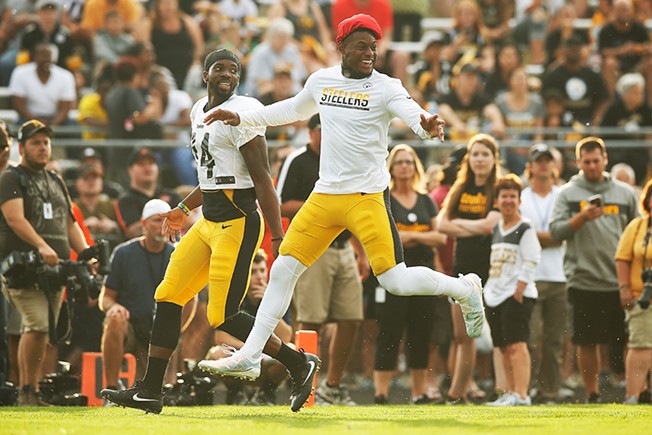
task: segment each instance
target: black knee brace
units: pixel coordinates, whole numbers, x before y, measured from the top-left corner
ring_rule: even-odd
[[[236,314],[226,319],[217,329],[221,330],[244,342],[247,338],[253,327],[254,323],[254,317],[249,314],[239,310]]]
[[[178,343],[180,332],[181,324],[182,307],[176,304],[169,302],[157,302],[156,309],[156,313],[152,329],[150,344],[156,346],[168,349],[175,349]]]

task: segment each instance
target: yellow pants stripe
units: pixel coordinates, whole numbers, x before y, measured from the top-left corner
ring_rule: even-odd
[[[237,312],[248,288],[253,260],[262,240],[264,229],[263,220],[257,211],[245,217],[222,222],[212,222],[202,218],[193,225],[188,233],[184,235],[171,257],[164,279],[157,289],[155,296],[156,302],[170,302],[182,306],[195,296],[208,282],[209,288],[208,319],[213,328],[219,326],[225,319]]]

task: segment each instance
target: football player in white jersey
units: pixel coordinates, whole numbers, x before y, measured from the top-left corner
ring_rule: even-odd
[[[257,313],[255,325],[243,347],[231,357],[217,361],[202,361],[199,366],[211,372],[227,375],[235,375],[252,367],[259,367],[263,346],[288,306],[298,277],[321,255],[340,232],[347,228],[362,243],[380,284],[388,291],[397,295],[449,295],[460,303],[469,337],[478,337],[484,321],[481,281],[475,273],[453,278],[424,267],[406,267],[398,233],[390,211],[388,186],[390,177],[386,165],[389,122],[398,116],[423,139],[437,136],[443,141],[443,121],[425,111],[415,103],[400,82],[374,70],[378,49],[377,41],[382,37],[381,28],[373,17],[359,14],[342,21],[338,27],[337,46],[342,58],[342,65],[319,70],[309,77],[303,90],[294,97],[257,110],[236,112],[220,109],[206,116],[206,122],[221,121],[227,125],[255,126],[260,125],[280,125],[307,118],[319,111],[322,127],[322,139],[320,161],[320,176],[311,195],[294,218],[280,248],[280,255],[273,264],[268,288]]]
[[[244,342],[254,323],[253,317],[239,311],[249,283],[252,263],[263,237],[264,223],[257,206],[257,201],[272,231],[273,252],[277,254],[283,235],[278,198],[270,176],[264,127],[236,127],[219,124],[206,125],[202,119],[217,107],[241,110],[263,107],[256,99],[235,95],[239,83],[241,67],[239,58],[229,50],[221,49],[208,54],[204,63],[203,79],[207,84],[208,96],[199,100],[191,110],[192,131],[191,146],[197,165],[199,184],[177,207],[160,215],[164,217],[163,232],[171,240],[177,239],[191,209],[202,206],[203,215],[181,239],[171,258],[163,280],[156,290],[156,313],[152,329],[146,374],[132,388],[122,391],[103,389],[100,396],[114,403],[159,414],[162,409],[161,387],[168,361],[178,342],[182,307],[209,283],[208,321],[212,325]],[[314,355],[294,351],[272,335],[264,350],[286,366],[294,382],[291,403],[293,411],[299,411],[312,392],[312,381],[321,361]],[[260,372],[254,369],[237,374],[241,378],[255,379]]]

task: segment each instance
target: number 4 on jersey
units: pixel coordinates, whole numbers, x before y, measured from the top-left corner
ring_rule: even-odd
[[[205,133],[202,140],[200,149],[197,146],[196,135],[197,134],[193,133],[191,138],[192,150],[193,155],[196,160],[199,160],[199,166],[206,169],[206,175],[207,179],[213,179],[213,169],[215,165],[214,157],[211,154],[208,148],[209,140],[209,133]],[[198,153],[202,153],[200,154],[198,159]]]

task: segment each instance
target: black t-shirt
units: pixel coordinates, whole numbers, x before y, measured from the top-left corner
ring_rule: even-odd
[[[110,138],[122,139],[132,137],[131,133],[125,129],[125,120],[133,117],[134,112],[142,112],[146,105],[146,101],[141,92],[137,89],[121,85],[116,85],[107,94],[105,100],[105,107],[109,121],[109,134]]]
[[[176,192],[163,188],[159,188],[153,196],[149,197],[143,193],[130,187],[128,191],[117,200],[117,204],[116,217],[124,233],[131,224],[141,221],[142,211],[146,203],[152,199],[160,199],[167,202],[173,209],[183,199]]]
[[[391,204],[391,211],[399,231],[427,232],[432,230],[432,218],[436,217],[438,211],[436,206],[432,200],[428,195],[419,193],[414,207],[408,210],[392,197]],[[434,252],[432,247],[423,245],[419,245],[414,247],[404,248],[404,259],[407,266],[425,266],[430,268],[434,268]]]
[[[312,192],[315,184],[319,178],[319,162],[320,156],[313,151],[307,144],[306,146],[288,156],[284,162],[279,173],[277,186],[277,190],[280,194],[281,204],[291,200],[306,201]],[[347,240],[351,235],[350,231],[345,230],[335,239],[339,241]]]
[[[548,73],[544,78],[542,90],[544,96],[548,90],[553,89],[560,91],[564,98],[564,105],[568,110],[572,112],[574,119],[582,123],[586,123],[591,122],[596,108],[600,104],[607,100],[608,96],[605,83],[601,76],[588,67],[583,67],[577,71],[570,71],[563,65]]]
[[[114,250],[111,260],[111,271],[105,281],[105,286],[118,293],[116,301],[129,310],[131,319],[151,321],[154,313],[155,305],[154,295],[157,287],[163,279],[171,255],[174,249],[173,245],[166,243],[164,249],[159,253],[150,253],[140,244],[141,237],[122,243]]]
[[[19,178],[13,169],[6,169],[0,175],[0,205],[11,199],[23,198],[24,204],[25,216],[35,230],[56,253],[60,259],[70,259],[70,246],[67,225],[68,215],[74,220],[70,206],[70,201],[68,193],[62,180],[57,181],[51,174],[45,171],[35,172],[21,166],[17,169],[22,172],[26,178],[27,191],[23,192]],[[15,250],[22,251],[35,251],[36,248],[19,238],[9,226],[5,220],[4,215],[0,214],[0,260],[5,258],[8,254]]]
[[[476,273],[485,283],[488,278],[491,249],[491,235],[482,235],[484,236],[461,237],[456,239],[456,245],[455,258],[453,268],[453,275],[471,273]],[[485,195],[483,187],[471,184],[464,191],[461,196],[458,204],[454,211],[453,216],[465,219],[483,219],[486,215],[486,206],[488,199]]]
[[[624,132],[630,132],[622,137],[625,138],[631,138],[633,133],[640,127],[647,127],[652,126],[652,110],[646,103],[634,111],[628,111],[625,107],[621,99],[619,99],[609,106],[602,119],[601,126],[616,127],[623,127]]]
[[[26,50],[30,52],[30,60],[34,61],[34,51],[37,45],[44,42],[55,45],[58,49],[57,60],[57,64],[63,68],[67,68],[67,59],[74,54],[74,47],[68,29],[58,24],[51,34],[45,34],[39,26],[34,23],[27,27],[26,32],[23,36],[21,42],[21,50]]]
[[[456,114],[463,122],[468,124],[470,123],[476,122],[479,128],[482,124],[483,120],[483,110],[487,105],[491,104],[491,100],[490,100],[480,93],[476,93],[469,104],[463,104],[459,99],[455,92],[451,92],[450,94],[443,97],[440,104],[447,104],[454,110]]]
[[[606,49],[621,47],[628,43],[633,43],[637,44],[650,42],[649,37],[645,26],[637,22],[631,22],[626,31],[624,32],[617,30],[613,23],[608,23],[600,31],[598,39],[598,47],[599,51]],[[634,55],[623,56],[619,57],[620,70],[621,74],[632,72],[632,70],[643,56],[634,54]]]

